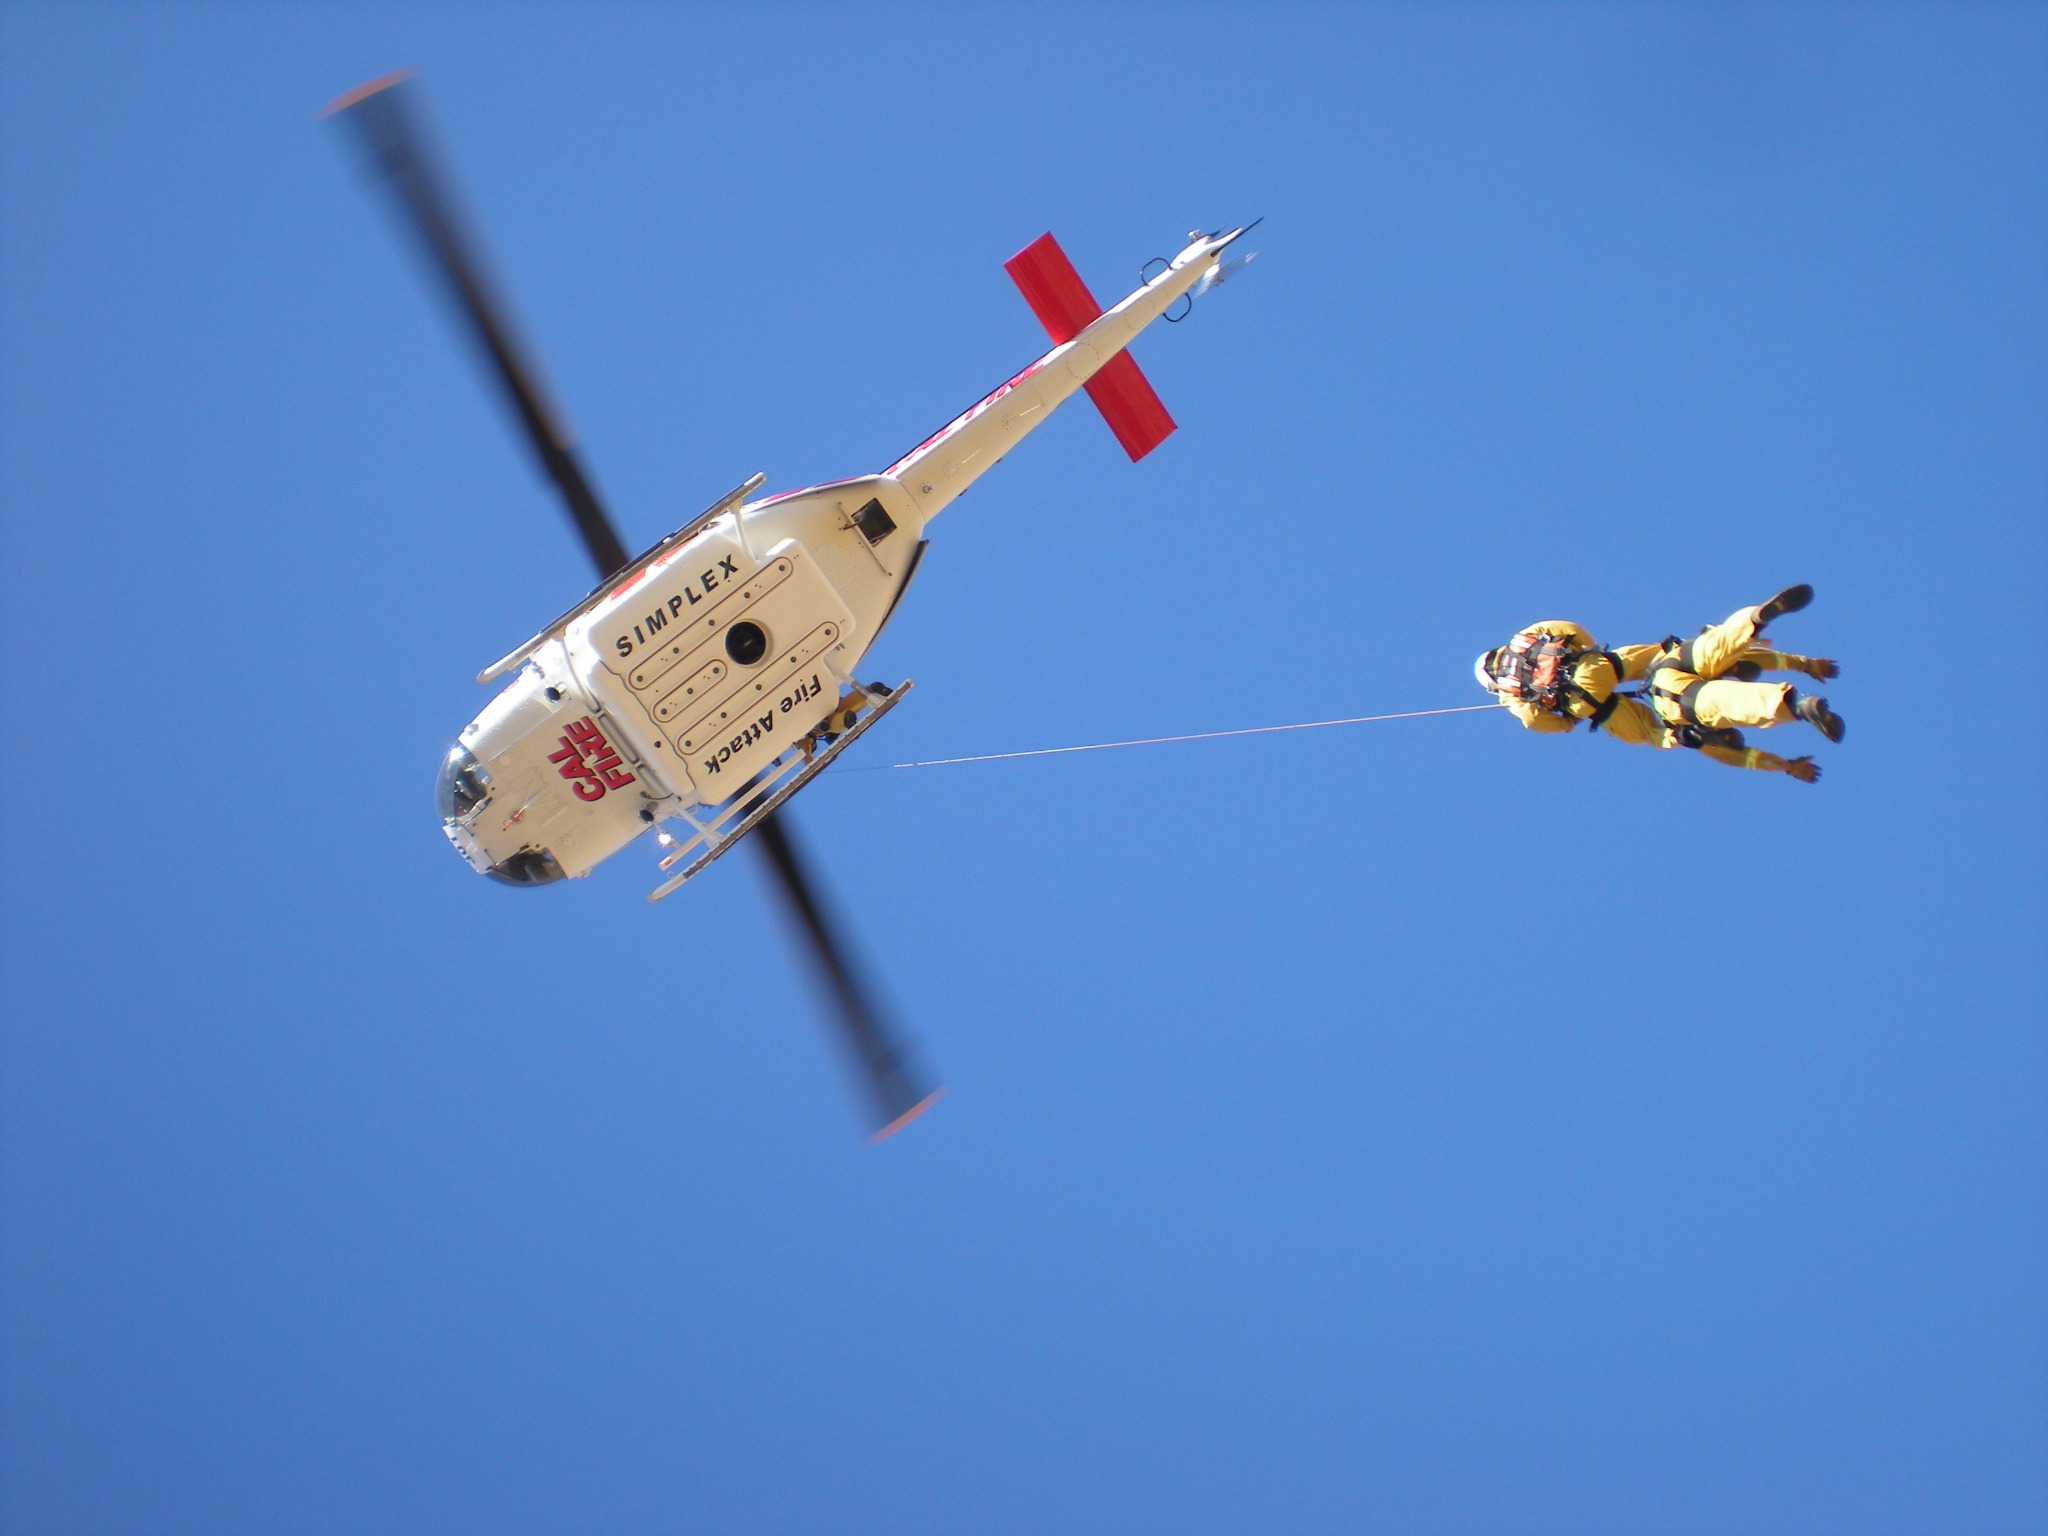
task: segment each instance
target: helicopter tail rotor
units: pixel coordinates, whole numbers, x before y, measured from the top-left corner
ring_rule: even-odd
[[[1258,256],[1257,250],[1221,261],[1200,279],[1191,291],[1191,297],[1198,298],[1209,292],[1246,268]]]

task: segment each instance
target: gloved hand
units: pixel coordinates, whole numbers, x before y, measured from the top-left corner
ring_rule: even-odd
[[[1809,675],[1817,680],[1825,681],[1839,676],[1839,667],[1835,660],[1827,658],[1810,658],[1803,670]]]
[[[1784,771],[1800,782],[1809,784],[1817,782],[1821,775],[1820,767],[1811,756],[1803,756],[1789,760]]]

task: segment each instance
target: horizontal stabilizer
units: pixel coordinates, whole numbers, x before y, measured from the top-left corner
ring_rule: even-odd
[[[1101,309],[1053,235],[1047,232],[1008,260],[1004,266],[1055,345],[1064,345],[1101,314]]]
[[[1117,354],[1094,374],[1084,388],[1133,463],[1141,459],[1173,432],[1177,426],[1127,350]]]
[[[1103,313],[1078,273],[1052,235],[1047,232],[1005,263],[1005,268],[1056,346],[1065,344]],[[1175,429],[1175,423],[1129,353],[1122,350],[1094,373],[1084,388],[1133,462],[1145,456]]]

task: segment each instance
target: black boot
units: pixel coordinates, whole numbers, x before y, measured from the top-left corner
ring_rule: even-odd
[[[1759,608],[1755,624],[1759,632],[1768,624],[1788,613],[1799,611],[1808,605],[1813,597],[1813,589],[1810,585],[1802,583],[1780,591]]]
[[[1798,699],[1793,709],[1794,716],[1813,725],[1832,743],[1840,743],[1844,738],[1845,724],[1842,718],[1831,710],[1825,698],[1806,696]]]

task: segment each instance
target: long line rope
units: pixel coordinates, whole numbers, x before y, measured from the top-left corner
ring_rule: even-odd
[[[1448,708],[1374,715],[1270,726],[1195,733],[890,764],[840,768],[830,771],[846,773],[928,768],[1098,751],[1144,746],[1308,730],[1497,709],[1499,704],[1482,704]]]

